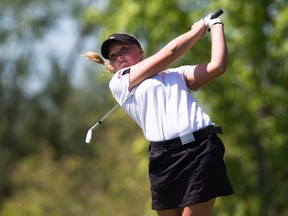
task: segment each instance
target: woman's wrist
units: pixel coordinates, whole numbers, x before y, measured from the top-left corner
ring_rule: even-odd
[[[210,30],[215,27],[218,26],[224,27],[223,26],[225,25],[221,22],[217,22],[213,23],[210,27]]]

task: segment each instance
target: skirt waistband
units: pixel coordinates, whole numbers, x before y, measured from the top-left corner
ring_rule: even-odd
[[[150,142],[149,152],[154,152],[166,149],[168,150],[174,148],[175,148],[188,144],[192,144],[210,135],[215,134],[223,134],[223,131],[221,127],[216,127],[212,125],[200,129],[192,133],[186,134],[186,135],[171,139],[171,140],[156,142]]]

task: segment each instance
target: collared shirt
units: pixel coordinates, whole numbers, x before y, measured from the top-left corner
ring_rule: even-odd
[[[212,124],[212,123],[208,115],[204,113],[196,103],[195,99],[186,84],[184,78],[184,74],[187,73],[191,66],[183,66],[176,68],[171,68],[145,80],[130,91],[128,90],[129,84],[129,68],[123,69],[115,73],[110,82],[109,86],[115,99],[123,108],[137,123],[141,127],[145,137],[149,141],[163,141],[178,137],[197,130],[201,128]]]

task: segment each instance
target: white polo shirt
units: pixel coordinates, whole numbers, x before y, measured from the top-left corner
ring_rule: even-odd
[[[178,137],[197,130],[201,128],[212,124],[209,116],[202,112],[201,108],[197,105],[195,100],[190,91],[186,85],[183,74],[187,73],[191,66],[181,66],[181,67],[169,69],[145,80],[130,91],[128,90],[129,82],[129,73],[127,73],[127,69],[120,70],[114,74],[109,84],[111,90],[114,97],[122,107],[137,123],[142,129],[145,137],[149,141],[163,141]]]

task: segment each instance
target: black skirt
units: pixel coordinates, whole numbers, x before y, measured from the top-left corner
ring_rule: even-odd
[[[151,187],[152,203],[152,210],[162,210],[183,207],[203,202],[208,201],[219,196],[224,196],[233,194],[233,190],[226,172],[226,167],[223,160],[225,148],[220,138],[215,134],[196,141],[171,149],[165,149],[158,151],[150,151],[149,164],[149,175]],[[151,142],[150,150],[154,142]]]

